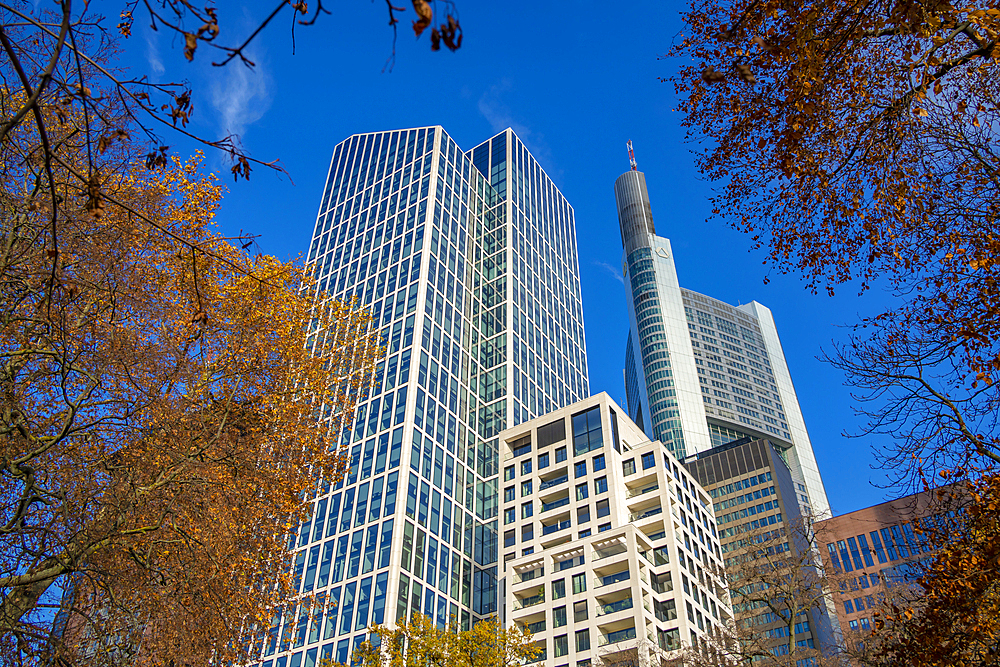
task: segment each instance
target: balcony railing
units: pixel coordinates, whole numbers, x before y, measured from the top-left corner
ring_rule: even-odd
[[[530,581],[535,579],[544,575],[544,568],[535,568],[535,569],[528,571],[520,573],[517,578],[517,583],[522,583]]]
[[[632,521],[637,521],[653,516],[657,515],[662,513],[662,506],[655,506],[657,507],[650,508],[641,512],[631,513],[630,517]]]
[[[570,503],[570,499],[567,495],[567,497],[554,501],[547,503],[542,503],[541,513],[543,513],[553,509],[565,506]]]
[[[636,632],[634,627],[609,633],[606,635],[601,635],[598,642],[599,646],[618,643],[624,641],[630,640],[636,638]]]
[[[515,599],[515,603],[514,606],[515,610],[531,607],[543,603],[545,599],[544,595],[535,595],[525,598]]]
[[[539,490],[543,491],[563,483],[567,482],[569,478],[568,475],[562,475],[562,476],[546,481],[541,482],[539,486]]]
[[[571,526],[571,522],[568,518],[567,520],[557,523],[550,525],[543,525],[542,534],[547,535],[569,528]]]
[[[627,497],[631,498],[655,491],[659,489],[659,484],[655,484],[639,489],[631,490],[627,493]]]
[[[630,571],[626,569],[620,572],[602,577],[595,578],[595,587],[597,588],[610,585],[629,579],[630,575]]]
[[[543,641],[541,650],[532,660],[532,661],[525,664],[536,664],[540,667],[544,667],[544,663],[547,658],[547,650],[545,647]]]
[[[623,546],[618,547],[611,547],[604,549],[595,550],[594,562],[602,559],[626,553],[627,549]]]
[[[546,626],[544,620],[538,622],[526,624],[525,628],[533,634],[545,631]]]
[[[584,557],[581,555],[579,556],[561,561],[557,561],[555,565],[555,571],[560,571],[578,566],[584,564]]]
[[[633,600],[631,597],[611,603],[600,605],[602,604],[598,604],[597,615],[601,616],[633,608]]]

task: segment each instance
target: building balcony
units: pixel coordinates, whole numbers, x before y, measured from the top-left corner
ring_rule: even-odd
[[[630,514],[630,521],[634,522],[642,520],[661,514],[663,511],[661,506],[658,505],[653,507]]]
[[[630,571],[627,569],[613,574],[611,574],[601,577],[597,577],[594,582],[594,588],[600,588],[616,584],[630,579]]]
[[[568,474],[563,474],[563,475],[539,482],[539,491],[544,491],[568,482],[569,478]]]
[[[547,651],[543,643],[541,650],[541,652],[536,655],[532,662],[526,664],[537,664],[542,665],[546,661],[547,657]]]
[[[557,508],[566,506],[570,504],[570,499],[568,495],[564,497],[547,503],[543,502],[541,508],[541,514]]]
[[[634,489],[629,489],[625,497],[629,499],[640,497],[656,491],[660,488],[657,482],[656,484],[648,485]]]
[[[544,567],[539,567],[531,570],[516,573],[513,578],[515,584],[525,583],[544,576]]]
[[[636,631],[634,627],[631,627],[600,635],[598,641],[598,646],[602,646],[615,644],[626,641],[631,640],[636,638]]]
[[[514,610],[518,610],[536,606],[545,602],[545,598],[544,594],[540,594],[522,598],[515,598],[514,603]]]
[[[616,543],[608,544],[595,548],[593,561],[599,561],[626,553],[627,552],[627,548],[625,544],[617,541]]]
[[[633,598],[629,597],[628,598],[605,604],[598,603],[597,612],[597,616],[602,616],[633,608],[634,607]]]
[[[575,557],[562,560],[555,563],[554,571],[558,572],[576,567],[584,564],[584,555],[580,555]]]
[[[567,529],[571,527],[571,520],[568,518],[562,521],[548,525],[543,524],[542,531],[543,536],[552,534]]]
[[[667,573],[666,575],[654,576],[651,584],[651,588],[655,593],[662,594],[673,591],[674,588],[671,576]]]
[[[545,619],[537,622],[525,624],[524,628],[532,634],[537,634],[545,631],[546,627]]]

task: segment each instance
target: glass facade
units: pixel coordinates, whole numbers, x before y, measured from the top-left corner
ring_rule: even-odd
[[[805,484],[813,509],[822,514],[830,511],[824,488],[770,311],[756,302],[736,307],[680,287],[669,239],[656,235],[644,174],[632,170],[620,176],[614,184],[624,251],[623,266],[629,310],[630,329],[625,352],[625,384],[629,416],[650,438],[660,440],[680,459],[744,437],[769,439],[783,448],[794,476]]]
[[[353,423],[330,438],[350,455],[350,471],[336,486],[318,480],[312,518],[292,536],[294,579],[301,594],[316,595],[316,605],[289,603],[260,642],[262,667],[272,667],[331,656],[344,663],[370,623],[391,622],[420,611],[442,626],[452,618],[468,629],[475,620],[497,610],[499,469],[497,435],[501,430],[587,396],[588,385],[573,209],[512,131],[507,130],[464,153],[440,126],[351,136],[335,148],[307,260],[316,270],[320,290],[338,299],[358,298],[382,332],[387,354],[377,365],[374,386],[361,398]],[[321,350],[325,332],[311,325],[309,344]]]
[[[695,358],[713,446],[719,445],[744,437],[752,437],[749,433],[762,433],[779,442],[791,444],[792,439],[779,392],[759,324],[755,318],[723,302],[686,290],[682,290],[686,320]]]

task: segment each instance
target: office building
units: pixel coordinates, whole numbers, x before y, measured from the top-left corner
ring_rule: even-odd
[[[678,459],[745,437],[768,439],[782,450],[795,478],[805,486],[813,513],[829,516],[829,506],[771,312],[759,302],[733,306],[679,286],[669,239],[656,235],[645,175],[634,168],[617,178],[615,189],[624,254],[623,265],[631,328],[625,349],[625,382],[629,416],[653,439],[662,440]]]
[[[936,491],[922,492],[824,520],[816,524],[816,534],[826,569],[834,583],[834,597],[837,616],[845,633],[866,633],[871,630],[873,614],[888,589],[913,582],[920,574],[919,564],[931,553],[931,546],[914,528],[914,522],[948,510],[935,497]]]
[[[652,442],[604,392],[504,431],[500,435],[502,479],[501,517],[504,602],[501,616],[505,623],[529,629],[543,650],[538,659],[548,665],[586,667],[616,653],[638,651],[641,664],[666,664],[683,645],[708,651],[715,645],[706,638],[717,635],[732,616],[710,497],[661,442]]]
[[[498,434],[504,429],[586,397],[588,384],[573,209],[510,129],[464,153],[440,126],[354,135],[335,147],[306,263],[315,269],[321,290],[338,299],[357,298],[384,333],[386,352],[377,369],[374,387],[361,399],[353,425],[330,438],[350,454],[350,472],[332,488],[319,480],[313,515],[292,540],[294,583],[302,595],[316,595],[318,606],[290,604],[275,620],[261,647],[262,667],[313,667],[322,656],[345,663],[371,623],[390,623],[420,611],[442,626],[452,617],[465,627],[497,610]],[[318,345],[325,331],[313,330],[309,342]]]
[[[810,518],[802,500],[803,492],[801,483],[795,480],[780,450],[770,441],[745,438],[690,456],[684,464],[698,483],[710,495],[717,524],[722,557],[731,581],[739,581],[741,569],[748,558],[763,548],[778,556],[772,562],[790,562],[810,572],[798,574],[803,582],[817,581],[821,557],[808,538]],[[827,598],[793,623],[797,648],[831,651],[839,644],[840,631],[835,611]],[[787,648],[787,625],[768,608],[736,608],[736,617],[744,626],[773,639],[770,643],[776,652]],[[791,554],[786,561],[782,553]]]

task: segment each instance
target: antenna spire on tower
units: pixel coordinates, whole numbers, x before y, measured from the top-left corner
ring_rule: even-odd
[[[637,171],[637,166],[635,158],[632,144],[631,140],[628,140],[627,145],[629,159],[630,163],[630,167],[632,171]]]

